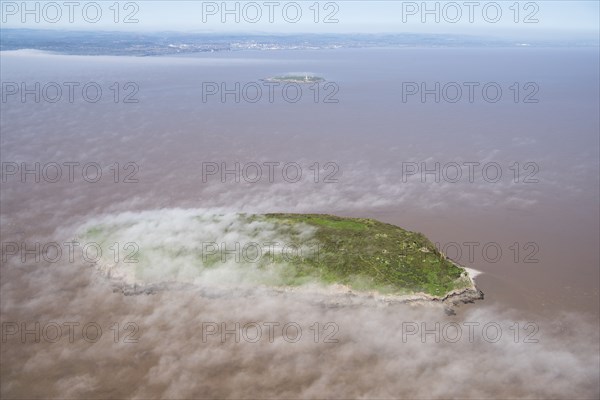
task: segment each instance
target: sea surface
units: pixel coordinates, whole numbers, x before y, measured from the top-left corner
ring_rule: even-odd
[[[153,56],[71,55],[24,49],[0,52],[2,91],[0,154],[3,167],[0,221],[2,225],[1,321],[62,321],[98,322],[105,332],[101,341],[91,344],[84,340],[34,343],[13,338],[2,346],[2,396],[12,397],[237,397],[343,397],[438,398],[549,397],[596,398],[599,394],[599,181],[598,47],[551,48],[541,47],[422,47],[332,48],[265,51],[246,50]],[[189,292],[134,296],[113,293],[89,262],[61,260],[51,263],[8,253],[5,243],[61,243],[73,237],[82,224],[129,212],[157,212],[174,208],[240,212],[306,212],[372,218],[424,233],[455,261],[481,272],[476,282],[486,299],[459,307],[453,317],[436,310],[399,306],[330,309],[288,297],[280,300],[258,295],[254,300],[204,298]],[[294,344],[283,341],[251,343],[205,342],[199,328],[206,321],[299,321],[307,339]],[[454,343],[402,336],[407,321],[432,327],[435,323],[496,322],[503,327],[504,339],[498,342],[460,340]],[[134,321],[139,327],[138,344],[114,343],[110,325]],[[263,81],[269,77],[299,74],[324,78],[320,84],[281,84],[271,88]],[[336,322],[338,343],[313,342],[309,325]],[[513,340],[514,323],[537,325],[536,344]],[[38,164],[41,173],[20,174]],[[53,183],[57,163],[63,175]],[[274,165],[273,179],[269,179],[267,164]],[[255,165],[261,166],[261,177],[255,180]],[[74,165],[72,180],[67,165]]]

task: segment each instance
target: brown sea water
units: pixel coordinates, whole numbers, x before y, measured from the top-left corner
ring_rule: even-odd
[[[426,234],[459,263],[484,272],[475,279],[486,299],[460,308],[454,317],[435,309],[400,306],[328,308],[293,296],[279,297],[258,294],[250,301],[242,296],[211,298],[192,292],[168,292],[130,297],[113,291],[88,263],[63,259],[52,263],[3,253],[0,297],[3,323],[68,322],[97,322],[103,329],[102,339],[93,344],[76,335],[74,344],[64,336],[56,343],[13,334],[2,341],[2,395],[8,398],[84,397],[89,398],[275,398],[372,397],[385,398],[548,398],[596,398],[599,393],[599,211],[598,206],[599,114],[598,49],[528,49],[390,49],[254,52],[250,51],[182,57],[89,57],[50,55],[26,51],[2,53],[2,83],[97,82],[104,91],[100,102],[89,103],[76,90],[74,101],[38,102],[11,97],[2,103],[0,155],[3,163],[59,163],[72,162],[100,164],[103,177],[93,184],[83,179],[78,166],[72,183],[66,176],[55,183],[12,175],[3,176],[1,199],[2,244],[65,242],[88,220],[121,213],[166,209],[219,209],[237,212],[309,212],[373,218]],[[247,87],[266,90],[262,78],[308,71],[333,84],[316,92],[304,84],[299,102],[288,101],[277,87],[272,103],[265,92],[256,103],[235,95],[202,97],[207,84]],[[253,343],[202,337],[202,323],[298,322],[304,337],[295,344],[277,338]],[[480,334],[471,342],[464,324],[460,341],[417,335],[405,337],[407,324],[423,322],[431,329],[436,323],[493,322],[502,326],[502,339],[494,343]],[[298,182],[285,181],[278,166],[274,180],[226,177],[202,175],[207,162],[231,168],[238,162],[242,168],[250,163],[297,163],[304,173]],[[403,98],[403,86],[414,83],[432,88],[438,83],[477,83],[472,103],[465,94],[455,103],[449,101],[453,84],[437,103],[432,95]],[[118,321],[121,334],[128,320],[139,326],[138,343],[115,343],[111,326]],[[315,342],[310,325],[336,323],[338,343]],[[407,167],[440,165],[440,175],[408,175]],[[503,91],[499,102],[484,99],[481,88],[492,82]],[[482,175],[482,166],[494,163],[503,173],[496,183]],[[127,82],[135,85],[137,103],[124,103]],[[524,342],[528,322],[537,326],[536,343]],[[461,179],[453,179],[456,164],[463,166]],[[116,82],[121,87],[116,101],[111,86]],[[465,165],[475,166],[472,183]],[[123,182],[131,171],[136,182]],[[321,171],[315,183],[314,163]],[[515,341],[515,322],[521,335]],[[331,172],[332,183],[322,181]]]

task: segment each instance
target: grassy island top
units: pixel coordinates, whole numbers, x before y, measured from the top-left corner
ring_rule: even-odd
[[[103,250],[103,258],[99,264],[110,277],[120,277],[125,283],[190,282],[206,285],[265,285],[271,287],[299,287],[305,285],[343,285],[356,292],[376,292],[381,294],[400,295],[424,293],[440,298],[452,291],[469,287],[472,283],[465,270],[446,258],[424,235],[371,219],[347,218],[322,214],[217,214],[194,210],[159,210],[150,212],[127,213],[91,223],[83,229],[82,239],[99,243]],[[128,252],[133,263],[127,263],[123,260],[113,261],[113,253],[108,249],[115,243],[136,243],[137,251]]]
[[[321,214],[266,214],[265,218],[277,221],[282,224],[292,224],[302,223],[316,227],[315,239],[320,243],[318,258],[298,261],[298,271],[310,274],[316,272],[325,282],[345,284],[356,290],[375,290],[385,293],[401,294],[423,292],[437,296],[465,287],[467,283],[464,278],[466,271],[445,258],[423,234],[408,231],[396,226],[371,219],[347,218]]]

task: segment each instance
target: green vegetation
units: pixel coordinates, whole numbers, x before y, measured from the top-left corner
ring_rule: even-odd
[[[224,214],[167,212],[130,215],[105,224],[89,226],[82,233],[82,239],[97,242],[103,247],[104,264],[109,266],[113,276],[121,276],[129,283],[152,283],[168,281],[201,282],[220,285],[239,284],[262,285],[273,287],[296,287],[307,284],[329,285],[340,284],[358,292],[377,292],[382,294],[405,295],[422,292],[439,298],[454,290],[470,287],[472,283],[465,270],[446,258],[424,235],[371,219],[349,218],[320,214]],[[122,250],[137,262],[114,261],[114,243],[126,243],[135,242],[136,248]],[[231,249],[238,249],[233,255]]]
[[[330,215],[310,214],[267,214],[263,217],[284,226],[302,223],[318,228],[315,234],[319,249],[313,252],[311,257],[287,257],[287,261],[295,267],[296,275],[289,278],[315,277],[327,283],[338,283],[346,285],[357,291],[375,290],[386,294],[407,294],[417,292],[423,292],[437,296],[442,296],[455,289],[463,288],[471,284],[465,276],[465,270],[446,259],[423,234],[408,231],[393,225],[370,219],[344,218]]]

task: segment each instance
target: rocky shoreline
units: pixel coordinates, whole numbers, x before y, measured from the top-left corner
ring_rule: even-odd
[[[335,285],[325,288],[300,288],[294,287],[274,288],[262,286],[258,287],[238,288],[234,291],[226,287],[203,287],[193,283],[167,282],[152,284],[125,284],[121,281],[111,280],[113,292],[120,293],[126,296],[145,295],[152,295],[167,291],[196,291],[199,296],[216,299],[234,296],[244,298],[267,295],[272,296],[282,296],[315,303],[327,307],[340,307],[364,305],[371,306],[386,306],[398,304],[404,304],[412,306],[441,306],[447,314],[455,314],[455,308],[463,304],[471,304],[478,300],[484,300],[484,293],[476,287],[473,279],[469,276],[472,285],[464,288],[455,290],[442,296],[434,296],[424,293],[418,293],[406,295],[384,295],[374,292],[356,292],[343,285]]]

